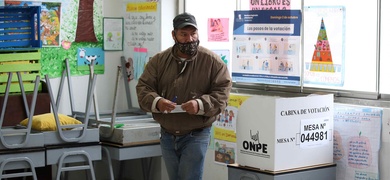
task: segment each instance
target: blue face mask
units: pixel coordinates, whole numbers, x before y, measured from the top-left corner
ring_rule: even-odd
[[[178,47],[179,51],[185,54],[190,56],[194,55],[197,51],[199,44],[199,40],[197,40],[197,41],[185,43],[181,43],[177,41],[176,41],[175,45]]]

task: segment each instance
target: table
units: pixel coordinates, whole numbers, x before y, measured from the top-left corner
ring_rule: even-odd
[[[142,160],[143,171],[144,179],[148,180],[149,179],[150,171],[150,167],[152,162],[152,158],[162,156],[161,148],[159,143],[149,144],[142,144],[134,146],[123,146],[116,144],[109,143],[105,142],[101,142],[103,151],[103,155],[107,155],[106,156],[109,160],[124,161],[124,160],[139,159],[141,158]],[[114,178],[113,171],[112,169],[112,165],[110,161],[108,161],[110,168],[110,175],[113,180]],[[120,172],[121,172],[123,167],[121,164],[120,168]],[[120,177],[118,178],[122,180],[122,177]],[[120,173],[120,176],[123,174],[121,173]]]

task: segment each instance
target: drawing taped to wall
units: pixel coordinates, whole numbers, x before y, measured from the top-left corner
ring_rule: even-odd
[[[103,52],[102,48],[93,48],[85,47],[83,48],[78,48],[77,59],[77,69],[80,71],[85,71],[89,72],[90,70],[89,66],[93,65],[93,69],[97,68],[96,67],[100,70],[102,65],[104,68],[104,50]]]
[[[218,55],[220,56],[221,60],[225,63],[228,68],[229,72],[231,72],[231,65],[230,50],[228,49],[224,49],[226,50],[220,49],[222,50],[211,50],[214,52]]]
[[[215,140],[214,148],[215,146],[214,155],[214,160],[216,163],[227,164],[234,164],[236,161],[236,145],[235,143],[219,140]]]
[[[208,41],[211,42],[228,42],[229,40],[229,18],[209,18],[208,23]]]
[[[368,179],[379,180],[379,152],[381,141],[381,130],[383,115],[383,109],[381,108],[360,106],[340,104],[335,104],[334,119],[334,133],[333,158],[335,163],[337,163],[336,172],[336,179],[339,180],[362,179]]]
[[[345,8],[341,6],[310,6],[305,8],[305,17],[304,21],[305,35],[304,44],[312,44],[312,46],[306,46],[304,52],[304,84],[309,85],[332,86],[344,86],[344,45],[345,33],[344,35],[345,27]]]
[[[41,33],[42,45],[48,47],[56,47],[60,46],[60,25],[61,7],[61,3],[57,2],[42,2],[41,9]]]

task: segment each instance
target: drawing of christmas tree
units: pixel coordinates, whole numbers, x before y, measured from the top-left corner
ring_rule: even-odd
[[[321,25],[319,33],[317,39],[317,43],[313,46],[315,46],[315,49],[312,58],[311,66],[310,67],[310,71],[325,72],[335,72],[333,63],[332,58],[330,46],[328,39],[324,22],[323,17],[321,20]]]

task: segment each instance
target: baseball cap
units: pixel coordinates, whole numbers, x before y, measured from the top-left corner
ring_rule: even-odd
[[[174,29],[179,29],[184,27],[190,25],[196,28],[197,28],[197,25],[196,20],[194,16],[188,13],[184,12],[184,13],[177,15],[173,20],[173,25]]]

